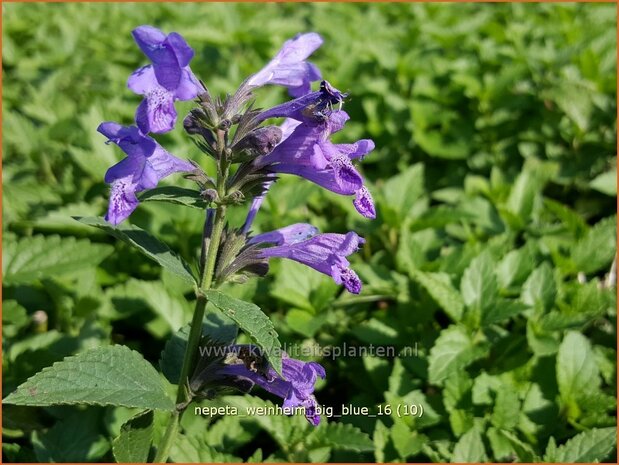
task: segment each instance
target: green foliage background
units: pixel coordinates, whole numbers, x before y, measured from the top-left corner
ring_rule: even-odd
[[[88,348],[120,343],[142,352],[156,367],[165,340],[191,318],[191,288],[130,248],[70,218],[103,214],[109,190],[102,181],[105,170],[122,156],[94,130],[105,119],[130,124],[139,98],[125,87],[127,75],[146,61],[131,39],[130,30],[143,23],[182,33],[197,52],[192,67],[213,93],[230,92],[275,53],[283,41],[301,31],[318,31],[326,41],[313,59],[328,80],[352,96],[345,106],[352,118],[339,140],[372,137],[378,147],[361,165],[378,205],[379,218],[371,223],[357,216],[350,202],[296,178],[283,178],[272,190],[255,228],[264,231],[298,221],[315,223],[322,231],[358,231],[368,242],[352,263],[366,284],[360,297],[345,294],[326,277],[291,263],[274,263],[268,278],[228,290],[263,307],[285,343],[304,345],[388,345],[404,351],[396,358],[367,357],[320,358],[328,377],[317,388],[319,402],[339,409],[343,403],[364,406],[422,404],[424,416],[348,416],[313,430],[302,418],[184,417],[184,434],[172,452],[173,461],[572,461],[616,460],[616,302],[614,286],[607,278],[616,249],[616,8],[612,4],[115,4],[3,4],[3,391],[5,396],[41,368]],[[3,456],[6,461],[113,461],[111,440],[135,410],[107,407],[3,407]],[[159,236],[188,260],[194,260],[199,244],[202,219],[199,211],[152,202],[141,205],[131,221]],[[173,153],[207,163],[179,128],[157,139]],[[282,88],[261,89],[257,103],[264,108],[285,98]],[[264,404],[258,397],[240,396],[217,400],[219,404]],[[155,435],[161,435],[160,417],[155,415]],[[245,212],[239,208],[232,221],[241,222]],[[181,103],[181,116],[191,103]]]

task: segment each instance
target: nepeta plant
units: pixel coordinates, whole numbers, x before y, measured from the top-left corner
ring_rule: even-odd
[[[269,319],[257,306],[233,298],[215,289],[227,282],[242,283],[252,276],[265,276],[271,258],[289,258],[327,275],[351,293],[359,294],[363,285],[347,259],[365,241],[355,233],[321,233],[311,224],[294,224],[254,236],[251,226],[267,193],[279,175],[294,174],[341,195],[354,196],[354,206],[363,217],[375,218],[374,202],[353,162],[362,158],[375,147],[368,139],[346,144],[334,144],[329,137],[342,129],[349,117],[341,108],[346,96],[324,80],[314,92],[310,84],[321,79],[321,72],[306,60],[323,42],[316,33],[301,34],[286,42],[280,51],[264,68],[245,80],[233,94],[220,99],[211,95],[204,84],[195,77],[189,65],[195,53],[178,33],[165,34],[152,26],[141,26],[133,31],[134,40],[152,63],[136,70],[128,79],[128,88],[144,97],[135,114],[135,125],[124,126],[115,122],[103,122],[97,130],[127,155],[107,171],[104,182],[111,184],[108,210],[105,219],[80,219],[126,241],[193,284],[197,302],[189,329],[174,336],[181,340],[182,357],[176,357],[167,347],[162,358],[163,372],[178,388],[174,404],[163,398],[156,385],[157,402],[116,396],[113,386],[101,394],[100,373],[88,373],[96,381],[88,381],[85,367],[93,358],[118,370],[114,357],[129,357],[124,350],[108,349],[67,359],[50,369],[76,378],[83,391],[63,400],[57,376],[52,383],[45,370],[20,387],[11,400],[32,405],[50,405],[54,403],[84,403],[170,409],[166,431],[153,459],[165,462],[179,429],[180,418],[193,400],[212,398],[230,387],[247,393],[255,385],[282,398],[284,407],[301,408],[311,425],[319,425],[320,417],[313,389],[317,378],[327,376],[319,363],[296,360],[285,354]],[[147,232],[125,222],[142,200],[162,200],[203,208],[205,217],[201,250],[192,268]],[[216,161],[216,172],[205,172],[197,162],[172,155],[148,134],[168,133],[177,124],[176,100],[195,100],[196,105],[183,120],[184,130],[194,139],[196,146]],[[205,331],[203,324],[208,301],[252,338],[253,345],[238,345],[215,329]],[[265,110],[255,108],[253,91],[265,85],[284,85],[295,99]],[[197,190],[169,187],[156,189],[161,179],[180,173],[197,184]],[[227,208],[249,207],[244,225],[231,225],[226,222]],[[273,118],[286,118],[278,127]],[[138,367],[125,367],[139,373]],[[128,379],[137,374],[124,373]]]
[[[374,148],[372,141],[362,140],[352,144],[333,144],[328,140],[331,134],[342,129],[349,116],[340,109],[345,95],[323,80],[318,91],[311,92],[310,83],[321,78],[319,70],[305,59],[323,43],[318,33],[302,34],[286,42],[278,54],[260,71],[247,79],[233,95],[223,99],[214,99],[188,68],[194,53],[179,34],[166,35],[154,28],[142,25],[133,32],[137,43],[153,63],[132,73],[128,83],[130,89],[145,96],[135,115],[137,127],[124,128],[114,123],[103,123],[98,130],[124,150],[128,157],[108,170],[105,180],[112,185],[107,221],[117,224],[126,219],[138,205],[136,193],[156,186],[159,180],[175,172],[189,172],[188,178],[195,180],[207,205],[197,291],[197,303],[179,382],[178,409],[172,416],[168,436],[172,436],[183,408],[198,394],[216,392],[218,386],[232,386],[246,391],[255,384],[283,398],[285,407],[304,407],[307,419],[316,426],[320,421],[313,392],[317,376],[325,378],[325,371],[319,364],[291,359],[284,353],[279,371],[270,366],[260,371],[255,365],[255,359],[262,360],[264,347],[229,346],[228,355],[211,361],[195,373],[196,350],[201,338],[201,325],[208,296],[203,293],[227,281],[243,281],[249,275],[264,275],[268,270],[268,260],[273,257],[290,258],[330,276],[352,293],[360,293],[361,282],[345,258],[357,250],[363,239],[353,232],[346,234],[319,234],[317,228],[307,224],[297,224],[254,236],[250,235],[252,222],[277,173],[296,174],[342,195],[356,195],[354,203],[361,214],[371,218],[376,217],[372,200],[351,160],[362,157]],[[197,105],[184,120],[184,129],[196,138],[197,145],[217,161],[217,172],[211,177],[196,164],[175,158],[145,134],[165,132],[173,129],[176,119],[174,99],[186,100],[197,98]],[[253,89],[270,84],[285,85],[296,99],[264,111],[253,109]],[[226,207],[240,205],[253,198],[247,218],[239,230],[225,224]],[[262,124],[274,117],[287,117],[281,126]],[[158,453],[158,459],[165,459],[167,442]],[[271,362],[275,354],[264,354]]]

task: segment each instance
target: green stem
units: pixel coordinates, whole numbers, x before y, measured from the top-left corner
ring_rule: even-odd
[[[165,463],[169,455],[171,447],[178,433],[180,421],[180,411],[176,411],[171,414],[170,420],[163,437],[157,450],[153,463]]]
[[[182,365],[178,386],[175,411],[171,413],[164,435],[159,445],[154,459],[154,463],[166,463],[171,447],[177,436],[182,416],[191,399],[191,395],[188,388],[191,371],[195,365],[202,333],[202,324],[208,300],[204,292],[211,288],[213,282],[217,256],[225,223],[226,205],[219,205],[216,210],[211,237],[203,241],[201,256],[207,256],[202,269],[196,303]],[[221,157],[217,188],[220,200],[226,196],[225,187],[228,170],[225,160]],[[225,135],[224,131],[218,131],[218,148],[221,156],[225,148]]]

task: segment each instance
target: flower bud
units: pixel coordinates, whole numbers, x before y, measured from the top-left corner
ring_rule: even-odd
[[[269,154],[282,139],[282,132],[280,128],[276,126],[267,126],[256,129],[248,134],[232,147],[234,151],[232,161],[237,162],[247,161],[257,157]]]

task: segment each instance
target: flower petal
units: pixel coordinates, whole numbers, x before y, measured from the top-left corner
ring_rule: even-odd
[[[150,90],[159,86],[158,82],[155,75],[154,70],[152,65],[148,65],[140,68],[133,72],[129,77],[127,83],[128,88],[137,94],[142,95],[147,94]]]
[[[167,40],[165,34],[161,31],[151,26],[139,26],[132,33],[137,44],[147,57],[152,61],[155,75],[159,84],[168,90],[172,90],[177,87],[181,77],[181,68],[174,49]]]
[[[184,101],[193,99],[203,91],[200,83],[191,70],[187,67],[182,70],[182,75],[178,86],[175,92],[175,98]]]
[[[103,122],[96,130],[109,139],[108,143],[112,142],[116,144],[128,155],[132,157],[146,157],[151,155],[157,145],[154,140],[141,134],[137,127],[133,126],[126,127],[114,122]]]
[[[166,41],[173,51],[177,59],[178,64],[182,68],[188,66],[194,55],[194,50],[192,49],[181,35],[175,32],[171,32],[167,37],[165,41]]]
[[[158,179],[160,180],[176,172],[189,172],[194,170],[196,167],[187,161],[178,158],[172,155],[160,146],[158,146],[151,156],[147,159],[149,164],[157,175]]]
[[[108,169],[103,180],[107,183],[113,183],[113,182],[123,178],[129,178],[135,181],[135,175],[140,176],[143,170],[146,159],[142,157],[125,157],[125,158]]]
[[[356,196],[353,203],[357,211],[363,216],[370,219],[376,219],[376,212],[374,202],[372,197],[370,193],[364,185],[363,187],[356,192]]]
[[[108,211],[104,219],[114,225],[117,225],[128,217],[137,207],[139,202],[136,196],[136,185],[132,183],[130,177],[126,177],[115,181],[112,185],[109,202]]]
[[[370,152],[374,150],[375,146],[374,142],[369,139],[363,139],[351,144],[336,144],[335,146],[338,151],[346,155],[351,159],[361,158],[362,159]]]
[[[274,59],[281,63],[285,63],[285,64],[303,61],[307,58],[317,49],[322,45],[323,41],[322,37],[318,34],[311,31],[310,33],[298,34],[292,39],[286,41]]]
[[[289,245],[304,241],[318,234],[319,230],[311,224],[303,223],[299,223],[265,233],[260,234],[253,237],[248,241],[248,244],[269,243],[276,245]]]
[[[157,133],[164,133],[173,129],[176,121],[177,114],[173,102],[173,95],[162,87],[158,87],[153,89],[145,95],[145,98],[137,108],[135,119],[140,131],[145,134],[150,132]]]

